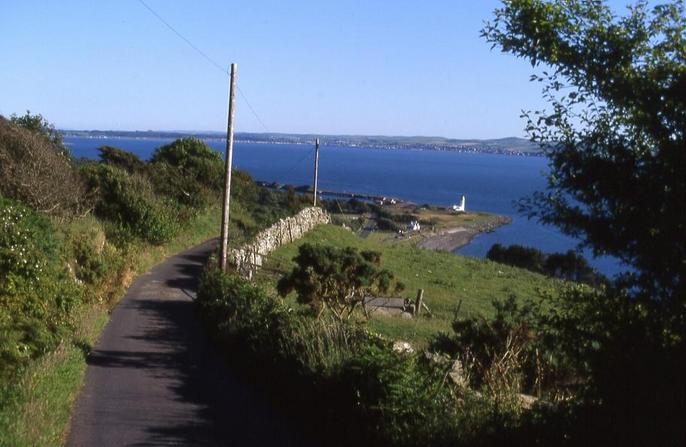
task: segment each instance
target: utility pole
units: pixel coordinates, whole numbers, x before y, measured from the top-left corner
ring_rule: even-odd
[[[314,171],[313,202],[313,206],[317,206],[317,200],[318,178],[319,151],[320,141],[318,137],[315,141],[315,158]]]
[[[230,195],[232,162],[233,144],[233,129],[235,110],[235,98],[237,65],[232,62],[231,67],[229,96],[228,117],[226,144],[225,177],[224,194],[222,218],[221,237],[220,269],[226,272],[228,249],[229,212],[230,208]]]

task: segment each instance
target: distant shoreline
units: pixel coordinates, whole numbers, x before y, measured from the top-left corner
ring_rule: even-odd
[[[486,140],[462,140],[437,137],[397,137],[375,136],[350,136],[326,135],[322,136],[293,134],[275,134],[245,133],[241,132],[235,134],[235,142],[245,144],[279,144],[312,145],[315,138],[320,138],[322,146],[329,146],[366,149],[403,150],[421,150],[444,151],[468,153],[483,153],[516,156],[545,156],[544,151],[536,144],[521,138],[509,138]],[[138,131],[62,130],[63,135],[67,138],[84,138],[102,140],[129,139],[145,140],[160,139],[173,139],[187,137],[194,137],[209,141],[222,141],[226,138],[220,133],[198,132],[184,132]]]

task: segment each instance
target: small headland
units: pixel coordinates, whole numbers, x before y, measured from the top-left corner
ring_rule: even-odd
[[[511,223],[511,218],[490,213],[466,211],[462,212],[456,212],[449,208],[438,206],[424,205],[420,206],[410,203],[398,203],[387,207],[393,217],[399,216],[401,222],[407,221],[410,215],[414,217],[407,225],[405,229],[399,231],[394,237],[400,240],[404,239],[410,241],[420,248],[431,250],[451,252],[469,243],[479,234],[493,231],[498,227]]]
[[[493,231],[499,227],[511,223],[511,217],[476,211],[455,211],[451,208],[438,205],[418,204],[398,198],[373,194],[345,191],[324,190],[319,190],[320,203],[334,217],[334,221],[355,231],[364,238],[370,237],[379,238],[386,242],[407,243],[424,249],[451,252],[469,243],[479,234]],[[258,185],[271,189],[289,191],[294,194],[312,195],[312,188],[307,185],[299,186],[257,181]]]

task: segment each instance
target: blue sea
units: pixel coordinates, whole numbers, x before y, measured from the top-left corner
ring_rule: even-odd
[[[425,203],[448,206],[458,203],[461,195],[466,195],[467,210],[491,212],[511,217],[513,222],[492,232],[480,235],[468,245],[455,251],[460,255],[483,257],[494,243],[527,245],[549,252],[564,251],[575,248],[578,242],[562,234],[554,227],[546,226],[518,215],[513,202],[538,190],[544,190],[546,185],[545,175],[548,169],[547,158],[445,151],[324,146],[320,150],[319,184],[321,189],[365,193],[395,197],[421,204]],[[234,147],[234,167],[248,171],[255,179],[297,185],[310,184],[312,180],[314,152],[313,146],[292,144],[238,143]],[[100,138],[66,137],[65,141],[74,156],[94,159],[98,158],[97,148],[103,145],[115,146],[135,153],[144,159],[149,159],[155,148],[173,141],[165,139]],[[590,253],[585,253],[591,264],[604,274],[612,276],[622,270],[617,260],[608,257],[592,258]],[[223,152],[226,143],[218,139],[207,141],[214,148]]]

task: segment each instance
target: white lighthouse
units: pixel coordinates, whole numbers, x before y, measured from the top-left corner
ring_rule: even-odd
[[[461,198],[460,205],[453,205],[452,208],[454,212],[465,212],[466,210],[466,200],[464,195],[462,195]]]

